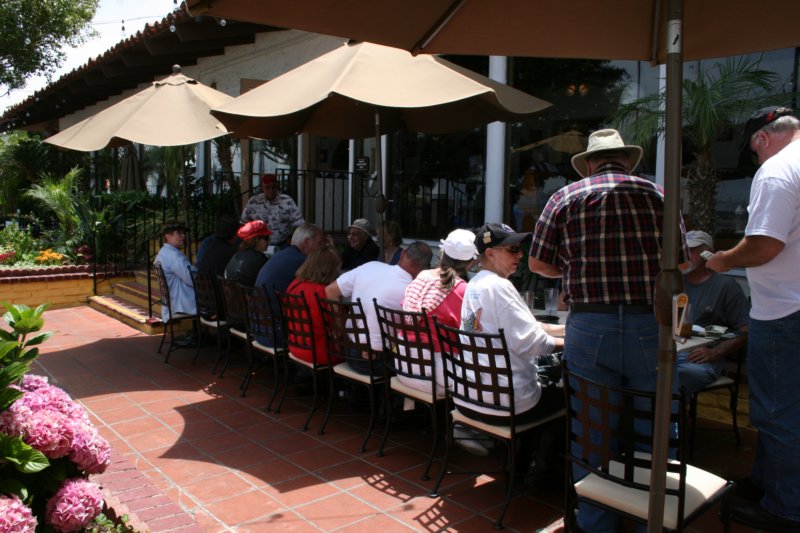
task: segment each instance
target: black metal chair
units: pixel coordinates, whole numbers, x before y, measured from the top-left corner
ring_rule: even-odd
[[[364,452],[372,433],[377,416],[376,393],[380,384],[384,382],[383,370],[376,371],[374,367],[375,357],[380,357],[371,349],[370,334],[360,298],[353,302],[317,298],[325,327],[327,345],[329,357],[345,361],[352,351],[368,354],[369,374],[358,373],[346,361],[332,366],[331,379],[329,391],[329,403],[324,421],[318,433],[322,434],[329,420],[335,395],[334,377],[338,377],[366,387],[368,391],[370,412],[369,424],[360,451]]]
[[[737,445],[741,444],[737,415],[740,383],[742,379],[743,364],[746,359],[746,346],[731,354],[725,360],[720,377],[716,380],[690,396],[689,400],[690,440],[690,458],[694,451],[694,442],[697,417],[697,407],[699,394],[723,389],[727,389],[729,394],[729,408],[731,412],[732,425]]]
[[[219,275],[218,279],[222,290],[225,316],[226,318],[228,335],[227,339],[225,363],[218,376],[222,378],[229,365],[231,357],[231,337],[241,339],[245,344],[249,344],[249,335],[247,330],[248,312],[244,294],[244,288],[239,282],[223,278]],[[216,372],[216,364],[213,371]],[[245,377],[242,383],[243,386]]]
[[[319,393],[320,385],[319,374],[324,374],[330,371],[331,366],[326,362],[322,362],[321,354],[317,354],[315,334],[310,309],[305,297],[301,294],[283,293],[275,292],[281,311],[284,340],[288,356],[287,361],[311,370],[313,393],[313,397],[308,416],[301,429],[306,431],[311,420],[319,405]],[[283,404],[288,386],[288,367],[285,374],[286,382],[277,408],[279,411]],[[295,355],[298,350],[311,352],[311,362],[307,361]]]
[[[447,464],[454,439],[453,430],[457,426],[471,429],[505,444],[505,458],[500,470],[496,470],[491,473],[503,473],[506,478],[506,493],[503,505],[494,527],[500,530],[511,499],[516,462],[516,441],[522,433],[532,430],[564,416],[564,408],[528,423],[518,424],[516,420],[515,403],[515,393],[510,358],[503,330],[495,334],[479,333],[454,328],[440,324],[433,319],[442,350],[445,385],[448,398],[457,406],[451,412],[443,466],[431,495],[438,498],[440,485],[447,471]],[[476,412],[487,408],[502,416],[507,415],[508,422],[504,425],[491,424],[472,417],[459,410],[458,405]],[[455,473],[473,474],[476,472],[462,472]]]
[[[280,315],[277,309],[273,309],[273,304],[266,289],[262,287],[255,287],[244,292],[246,306],[248,311],[248,331],[251,339],[248,344],[249,356],[249,366],[247,374],[247,380],[242,391],[244,396],[252,375],[258,362],[268,358],[273,361],[274,381],[273,391],[266,408],[269,412],[272,408],[272,404],[280,389],[282,384],[279,374],[280,369],[285,363],[286,351],[280,338]],[[264,344],[258,339],[264,340]],[[277,414],[280,409],[276,409]]]
[[[195,325],[199,315],[195,314],[172,312],[171,301],[168,283],[163,269],[159,263],[154,263],[154,268],[156,272],[160,294],[160,304],[168,310],[169,319],[163,322],[162,338],[156,353],[160,353],[167,336],[167,330],[169,330],[170,338],[170,343],[167,352],[165,356],[164,363],[168,363],[169,358],[171,353],[179,347],[175,345],[174,326],[175,324],[187,321],[191,321]]]
[[[401,395],[425,406],[429,410],[434,439],[429,455],[427,464],[422,476],[422,480],[428,480],[431,467],[440,438],[440,433],[437,404],[445,401],[444,389],[437,390],[437,374],[441,376],[441,357],[435,353],[430,320],[424,309],[420,312],[403,311],[382,306],[373,300],[378,318],[384,354],[390,354],[396,376],[389,378],[390,385],[387,389],[387,413],[384,433],[378,455],[382,455],[390,429],[391,402],[389,396],[393,392]],[[403,382],[398,376],[418,381],[422,385],[418,388],[412,387]]]
[[[579,503],[587,502],[644,524],[648,521],[651,462],[651,450],[655,410],[655,393],[606,386],[585,378],[562,366],[565,393],[570,422],[567,426],[567,489],[565,507],[565,528],[574,530],[575,509]],[[663,519],[663,530],[679,531],[717,502],[735,484],[686,463],[686,398],[683,390],[673,400],[680,405],[672,409],[671,422],[673,429],[668,444],[674,458],[668,460]]]
[[[214,366],[216,367],[221,358],[223,337],[227,336],[227,323],[224,316],[224,306],[221,300],[221,292],[215,275],[207,272],[196,272],[192,271],[191,274],[195,289],[197,310],[200,325],[197,350],[194,361],[198,359],[205,329],[206,328],[216,331],[216,354]]]

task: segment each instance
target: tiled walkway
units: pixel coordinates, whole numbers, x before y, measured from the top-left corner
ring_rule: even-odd
[[[193,352],[178,350],[166,366],[155,352],[159,338],[144,335],[87,307],[48,311],[45,315],[45,329],[58,332],[44,345],[35,371],[47,375],[85,405],[114,450],[115,464],[106,484],[117,491],[120,501],[136,501],[137,491],[159,491],[157,508],[133,511],[153,531],[265,532],[278,531],[490,531],[502,499],[502,484],[490,477],[446,476],[440,499],[427,496],[433,482],[420,479],[431,437],[417,428],[394,431],[384,457],[375,457],[375,437],[364,454],[358,452],[367,417],[339,401],[324,436],[316,433],[323,416],[316,415],[308,432],[298,430],[306,414],[307,398],[288,398],[280,416],[264,412],[272,376],[264,371],[256,375],[246,398],[240,398],[238,387],[243,369],[241,362],[234,363],[222,380],[210,373],[213,348],[204,349],[196,366],[190,365]],[[745,445],[735,447],[731,430],[698,428],[696,463],[725,476],[739,476],[748,472],[754,439],[751,431],[744,431]],[[505,521],[508,531],[536,531],[561,516],[561,491],[535,491],[519,485]],[[714,509],[697,521],[694,531],[722,531]],[[467,469],[492,460],[458,453],[454,460]],[[150,480],[146,483],[132,482],[141,473]]]

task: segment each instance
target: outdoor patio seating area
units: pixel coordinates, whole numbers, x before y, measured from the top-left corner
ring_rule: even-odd
[[[292,386],[279,416],[265,411],[273,381],[271,364],[257,371],[243,399],[239,388],[246,366],[245,357],[236,351],[223,379],[212,374],[215,344],[202,349],[196,365],[192,365],[194,349],[174,351],[167,365],[156,351],[161,337],[143,334],[86,306],[45,312],[45,330],[57,332],[43,346],[32,372],[46,375],[83,404],[113,448],[114,465],[124,464],[140,473],[138,485],[121,483],[113,468],[98,479],[111,494],[152,531],[384,531],[490,531],[504,499],[504,482],[488,476],[445,476],[438,498],[428,497],[441,466],[442,447],[438,450],[429,481],[421,481],[433,437],[423,419],[394,425],[383,457],[376,457],[380,436],[374,434],[364,453],[359,452],[369,418],[369,408],[338,401],[324,435],[317,435],[325,410],[316,413],[306,432],[299,430],[308,414],[309,396],[297,396]],[[747,475],[754,455],[755,432],[742,427],[742,445],[737,447],[730,427],[700,419],[698,423],[693,463],[728,479]],[[507,531],[537,531],[559,520],[564,501],[562,488],[533,489],[517,482],[505,522]],[[482,462],[500,459],[475,457],[460,450],[450,456],[449,467],[479,470]],[[722,531],[715,507],[695,522],[690,532]],[[149,498],[151,507],[135,504]],[[748,530],[733,524],[732,532]]]

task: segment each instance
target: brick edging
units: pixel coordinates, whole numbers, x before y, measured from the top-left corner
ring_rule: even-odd
[[[194,518],[166,496],[162,495],[157,486],[145,475],[138,470],[132,461],[119,455],[112,450],[111,463],[103,474],[95,475],[91,478],[101,486],[110,518],[115,519],[127,514],[129,518],[128,524],[136,531],[143,533],[176,530],[192,526],[199,531]]]

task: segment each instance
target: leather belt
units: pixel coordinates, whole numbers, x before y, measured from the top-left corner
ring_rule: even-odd
[[[593,313],[616,314],[655,314],[652,305],[644,304],[606,304],[584,303],[572,303],[570,306],[572,312],[577,313]]]

